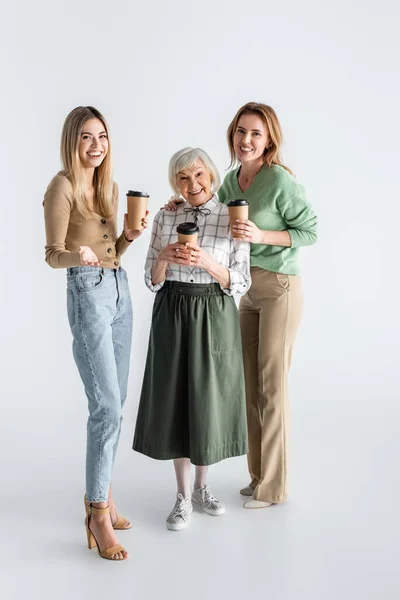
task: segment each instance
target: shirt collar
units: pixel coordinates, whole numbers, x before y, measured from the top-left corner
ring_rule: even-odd
[[[217,196],[214,194],[207,202],[199,207],[200,208],[206,208],[212,211],[214,210],[215,206],[219,206],[219,202]],[[185,200],[183,201],[185,202],[180,203],[178,208],[188,208],[191,206],[189,202]]]
[[[204,204],[197,206],[192,206],[188,201],[182,211],[187,215],[188,219],[197,225],[200,218],[202,221],[202,217],[206,217],[211,214],[215,208],[216,204],[213,200],[214,196]]]

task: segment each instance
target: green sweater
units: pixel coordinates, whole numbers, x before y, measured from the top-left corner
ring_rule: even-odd
[[[281,166],[275,165],[269,168],[265,166],[259,171],[249,189],[242,193],[237,180],[239,168],[235,169],[227,174],[221,187],[218,192],[219,200],[225,204],[234,199],[246,199],[249,204],[249,219],[255,223],[257,227],[263,230],[288,231],[291,239],[291,247],[287,247],[258,244],[251,244],[251,266],[275,272],[295,275],[299,273],[298,259],[299,247],[314,244],[317,238],[317,218],[311,206],[306,197],[303,186],[297,183],[294,177]]]

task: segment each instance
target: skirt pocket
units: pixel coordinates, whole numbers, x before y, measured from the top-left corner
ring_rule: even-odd
[[[225,294],[216,296],[211,299],[211,318],[212,348],[212,353],[226,352],[241,349],[241,339],[239,317],[239,313],[233,298]]]

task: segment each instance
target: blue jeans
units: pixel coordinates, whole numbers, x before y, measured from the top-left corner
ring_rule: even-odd
[[[122,409],[126,399],[132,334],[132,308],[126,272],[121,268],[117,270],[98,267],[75,267],[67,269],[67,303],[68,317],[73,337],[73,353],[88,399],[89,416],[87,426],[86,487],[86,494],[88,502],[107,502],[113,463],[116,455],[122,420]]]

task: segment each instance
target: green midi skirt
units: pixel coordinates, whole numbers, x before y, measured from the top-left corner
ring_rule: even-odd
[[[239,320],[237,308],[233,298],[224,294],[218,284],[194,284],[166,281],[162,289],[157,292],[154,304],[148,352],[133,444],[133,449],[150,457],[163,460],[188,457],[194,465],[209,465],[230,457],[246,454],[248,450],[243,365]]]

